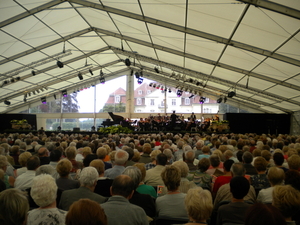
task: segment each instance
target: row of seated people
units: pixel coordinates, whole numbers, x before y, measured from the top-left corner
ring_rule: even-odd
[[[183,204],[181,204],[187,196],[183,194],[193,187],[190,182],[188,185],[183,182],[188,170],[183,168],[188,166],[182,161],[177,161],[171,166],[165,166],[167,163],[167,156],[161,153],[157,155],[157,163],[156,170],[162,170],[161,174],[152,174],[149,172],[156,172],[149,170],[144,179],[142,175],[143,165],[139,171],[136,167],[131,167],[124,168],[124,154],[127,162],[128,157],[125,151],[120,150],[115,153],[116,162],[115,167],[104,172],[104,163],[100,160],[92,161],[90,165],[100,169],[94,177],[95,181],[91,182],[88,177],[93,169],[83,169],[79,178],[82,186],[78,189],[67,191],[62,193],[62,197],[59,201],[59,207],[67,212],[74,201],[84,197],[91,198],[101,203],[106,202],[105,194],[103,192],[105,186],[101,179],[97,180],[99,176],[103,177],[103,174],[114,179],[121,169],[122,173],[123,174],[127,175],[133,179],[135,179],[135,186],[134,190],[137,190],[130,198],[130,202],[142,207],[149,218],[154,218],[156,213],[158,220],[156,221],[157,225],[162,220],[165,225],[167,220],[173,219],[178,221],[185,222],[188,220],[187,213]],[[159,194],[163,196],[157,198],[156,203],[154,201],[150,196],[146,197],[140,194],[137,194],[141,185],[144,186],[143,182],[154,185],[150,181],[153,175],[161,177],[160,185],[163,183],[167,190],[166,194],[162,189]],[[68,185],[74,188],[78,187],[78,182],[68,180],[68,174],[72,167],[71,163],[66,159],[59,161],[57,167],[60,172],[60,177],[55,183],[61,187],[60,182],[65,189]],[[229,214],[225,211],[224,215],[218,210],[216,215],[212,214],[210,224],[214,224],[214,219],[217,219],[217,224],[223,224],[226,222],[218,222],[219,220],[226,221],[233,218],[240,222],[243,218],[241,211],[237,211],[238,213],[228,217]],[[244,169],[243,164],[236,164],[232,167],[227,168],[227,164],[233,165],[233,160],[229,160],[224,163],[225,171],[231,171],[235,177],[243,177],[246,171]],[[283,182],[283,177],[280,173],[281,169],[275,167],[273,168],[278,170],[274,173],[271,168],[268,174],[270,178],[275,177],[274,179],[280,184]],[[201,172],[208,159],[204,158],[199,161],[199,172]],[[242,187],[247,186],[242,179],[235,182],[240,192]],[[95,191],[99,181],[101,184],[99,186],[102,195],[95,195],[89,191]],[[243,210],[249,206],[244,204],[235,204],[233,208],[237,206],[239,210]],[[249,186],[242,199],[251,192],[249,181],[247,181],[248,186]],[[36,210],[31,212],[34,218],[38,217],[39,211]],[[175,203],[179,205],[171,210],[169,207]],[[230,187],[226,192],[232,191],[231,180],[230,183]],[[243,202],[240,197],[238,197],[236,202]],[[197,174],[194,180],[199,180],[199,174]],[[65,167],[65,175],[60,171]],[[273,180],[271,178],[270,181],[271,185],[274,185]],[[194,187],[199,184],[199,182],[194,182]],[[106,186],[108,190],[113,182],[111,184]],[[108,224],[117,224],[115,220],[114,222]],[[108,221],[112,221],[114,219],[108,219]],[[291,194],[295,195],[294,190]],[[210,198],[212,198],[210,192],[209,193]],[[224,204],[224,202],[220,203],[219,205]],[[32,191],[28,192],[32,195]],[[118,161],[122,158],[123,161]],[[254,201],[250,201],[252,204],[255,200]],[[244,208],[240,206],[244,205]]]

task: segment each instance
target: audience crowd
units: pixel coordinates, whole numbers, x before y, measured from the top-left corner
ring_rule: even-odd
[[[162,132],[155,134],[110,134],[103,136],[96,134],[91,135],[54,133],[47,135],[42,132],[36,134],[0,133],[0,224],[29,225],[75,225],[79,224],[96,225],[151,225],[185,224],[189,225],[202,224],[216,225],[229,224],[239,224],[300,225],[300,136],[284,135],[258,135],[254,133],[240,134],[221,134],[209,135],[196,133],[176,134]]]

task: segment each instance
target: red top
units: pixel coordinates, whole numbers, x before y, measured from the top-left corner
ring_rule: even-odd
[[[219,176],[215,181],[213,188],[213,193],[217,193],[218,190],[221,186],[230,182],[232,178],[232,176]]]

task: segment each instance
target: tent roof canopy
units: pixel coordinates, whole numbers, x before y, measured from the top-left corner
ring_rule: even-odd
[[[7,1],[1,0],[0,17],[0,113],[15,112],[24,105],[40,101],[41,97],[66,89],[70,89],[86,84],[99,83],[99,77],[90,73],[102,69],[107,80],[142,69],[145,77],[165,84],[170,87],[180,87],[202,95],[208,95],[216,99],[225,96],[231,91],[236,92],[236,96],[228,99],[228,104],[236,105],[249,111],[268,113],[291,113],[300,109],[300,2],[291,0],[258,1],[246,0],[235,1],[231,0],[191,0],[187,1],[151,0],[144,1],[130,0],[119,1],[77,0],[25,0]],[[41,88],[45,91],[31,96],[26,102],[22,101],[25,95]],[[64,68],[57,67],[57,61],[63,62]],[[85,78],[78,83],[78,72]],[[124,65],[127,58],[132,62],[130,66]],[[12,104],[8,107],[4,102],[8,100]]]

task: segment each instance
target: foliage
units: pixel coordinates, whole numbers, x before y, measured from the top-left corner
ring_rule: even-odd
[[[79,111],[79,107],[80,107],[78,104],[77,96],[77,92],[75,93],[69,94],[65,97],[62,97],[62,106],[63,110],[61,111],[66,112],[77,112]]]
[[[98,132],[105,133],[132,133],[132,130],[126,127],[123,127],[120,125],[116,126],[113,126],[104,128],[104,127],[99,128],[98,131]]]
[[[221,121],[222,125],[224,123],[229,123],[229,121],[227,120],[223,120]]]
[[[13,124],[18,124],[23,125],[21,124],[26,124],[29,122],[25,119],[21,119],[23,120],[11,120],[10,123]]]
[[[118,104],[105,104],[103,108],[102,109],[101,108],[99,112],[125,112],[126,108],[126,106],[124,104],[120,103]]]

